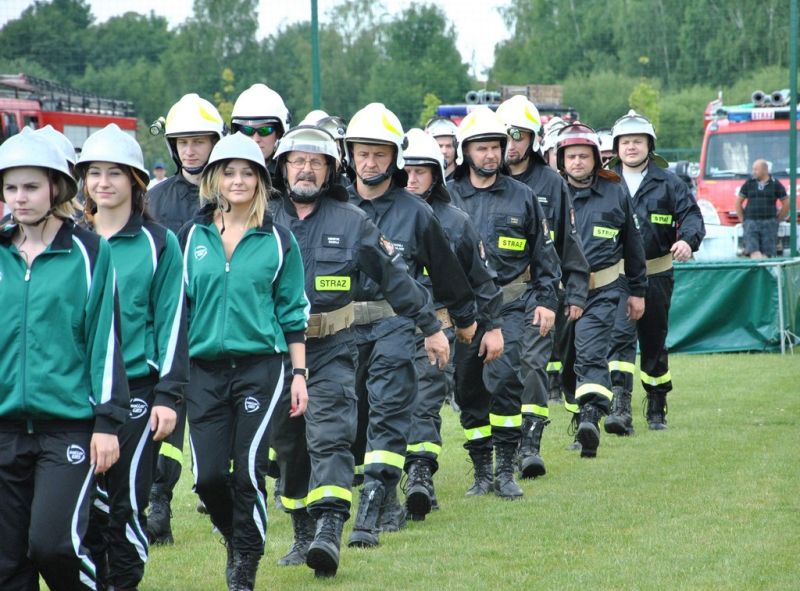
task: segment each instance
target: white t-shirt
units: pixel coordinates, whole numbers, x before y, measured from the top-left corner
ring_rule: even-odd
[[[644,179],[646,173],[646,169],[640,172],[627,172],[623,170],[623,177],[627,185],[629,192],[631,196],[635,196],[635,195]]]

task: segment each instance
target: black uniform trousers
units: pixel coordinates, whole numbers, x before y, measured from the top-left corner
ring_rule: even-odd
[[[424,337],[419,333],[416,338],[416,352],[414,361],[417,374],[417,385],[413,405],[406,459],[406,469],[412,461],[425,460],[430,464],[433,474],[438,470],[438,457],[442,448],[441,429],[442,420],[440,412],[449,390],[449,382],[448,369],[440,370],[436,364],[430,364],[424,345]],[[453,328],[449,328],[444,331],[450,344],[451,357],[448,366],[452,366],[452,362],[455,352],[455,333]]]
[[[563,382],[567,403],[577,402],[580,406],[591,402],[608,414],[612,396],[608,360],[611,333],[613,328],[620,291],[617,283],[590,291],[583,314],[577,321],[568,324],[568,330],[572,331],[573,344],[568,350],[564,361]]]
[[[51,591],[70,591],[82,589],[95,589],[95,566],[83,541],[88,524],[93,482],[93,467],[90,463],[90,445],[93,421],[43,421],[47,426],[37,422],[30,434],[24,421],[0,421],[0,553],[0,588],[4,591],[38,591],[40,573]]]
[[[272,440],[275,446],[282,479],[282,505],[289,512],[306,510],[316,518],[329,509],[349,516],[352,499],[351,487],[354,470],[354,461],[351,447],[355,439],[357,416],[355,386],[357,352],[351,330],[344,330],[334,335],[323,338],[311,338],[306,341],[306,363],[309,370],[308,390],[309,400],[305,414],[294,419],[289,416],[291,401],[290,382],[286,382],[271,422]],[[285,361],[285,374],[291,374],[290,359]]]
[[[414,398],[417,378],[414,364],[415,346],[415,330],[413,322],[406,317],[396,316],[372,324],[352,327],[358,350],[358,364],[356,374],[356,392],[358,400],[358,428],[353,450],[356,464],[363,464],[365,481],[379,480],[388,488],[394,487],[399,481],[404,465],[408,439],[412,405]]]
[[[267,524],[267,496],[264,477],[268,443],[268,426],[283,387],[284,378],[283,355],[274,354],[211,361],[191,360],[186,400],[195,477],[195,490],[206,507],[212,522],[225,537],[232,539],[233,548],[238,551],[263,553]]]
[[[565,347],[564,346],[568,339],[564,337],[564,333],[568,319],[563,312],[565,305],[565,291],[562,289],[557,289],[558,303],[556,314],[555,323],[551,331],[553,342],[550,358],[546,368],[547,374],[557,374],[560,384],[560,375],[562,370]]]
[[[646,392],[666,394],[672,390],[672,386],[666,342],[668,331],[669,311],[674,283],[673,272],[669,272],[648,276],[648,285],[645,300],[645,312],[638,322],[632,323],[625,317],[625,305],[626,295],[622,295],[616,316],[612,349],[609,358],[609,365],[612,370],[612,381],[615,386],[619,385],[625,387],[628,391],[632,390],[637,337],[640,351],[640,378]]]
[[[518,444],[521,434],[521,401],[523,385],[519,375],[521,342],[525,331],[525,323],[531,321],[525,310],[525,299],[521,298],[504,305],[502,312],[504,351],[500,358],[486,365],[478,354],[485,327],[480,324],[472,342],[468,345],[456,342],[455,364],[456,380],[456,400],[461,410],[460,419],[466,440],[464,447],[471,452],[491,450],[494,444]]]
[[[555,349],[554,344],[554,331],[550,331],[546,336],[542,337],[539,332],[539,326],[532,325],[532,312],[526,315],[521,348],[520,359],[521,377],[523,384],[523,388],[521,400],[521,410],[523,415],[533,415],[544,418],[549,418],[548,399],[549,395],[547,369]],[[557,310],[556,315],[563,316],[563,312]]]
[[[177,417],[175,429],[169,436],[162,441],[159,450],[153,482],[153,486],[160,494],[164,495],[171,501],[174,489],[181,476],[183,457],[183,450],[187,420],[186,405],[178,405],[176,409]]]
[[[158,452],[159,443],[153,441],[150,425],[150,419],[154,396],[153,387],[157,378],[151,379],[129,381],[131,408],[128,420],[118,433],[120,453],[118,461],[104,474],[97,479],[96,495],[91,512],[86,542],[98,567],[107,563],[109,568],[109,580],[103,582],[122,588],[136,588],[142,579],[148,555],[148,540],[145,532],[146,522],[145,510],[147,506],[153,477],[153,469]],[[98,573],[98,578],[102,580],[103,573]]]

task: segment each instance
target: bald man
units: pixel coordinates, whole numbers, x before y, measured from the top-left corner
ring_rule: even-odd
[[[737,191],[736,210],[737,214],[744,224],[744,235],[745,249],[751,259],[759,259],[777,256],[777,237],[779,221],[786,219],[789,211],[789,202],[786,191],[782,184],[770,175],[768,163],[761,158],[753,162],[752,177]],[[775,206],[780,201],[780,210]]]

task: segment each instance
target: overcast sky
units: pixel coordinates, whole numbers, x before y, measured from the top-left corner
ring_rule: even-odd
[[[510,0],[425,0],[443,8],[455,27],[458,37],[458,48],[465,63],[476,66],[476,74],[483,78],[483,71],[493,64],[493,53],[495,44],[507,38],[508,34],[497,8],[508,5]],[[177,26],[191,15],[193,0],[88,0],[94,14],[99,23],[113,16],[130,11],[145,13],[152,11],[167,18],[171,26]],[[259,36],[264,37],[274,33],[283,25],[310,19],[310,1],[296,0],[259,0]],[[32,0],[0,0],[0,26],[10,19],[18,18],[25,8],[32,4]],[[318,0],[319,19],[325,23],[327,12],[342,0]],[[410,2],[399,0],[384,0],[384,5],[392,12],[398,12]]]

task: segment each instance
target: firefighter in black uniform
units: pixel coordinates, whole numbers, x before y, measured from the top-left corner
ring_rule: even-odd
[[[164,130],[169,151],[179,170],[176,174],[152,188],[147,194],[149,212],[156,221],[177,234],[183,225],[192,219],[198,211],[200,175],[207,162],[213,148],[224,134],[224,122],[218,111],[211,103],[195,94],[187,94],[171,107],[166,118]],[[186,405],[179,405],[176,425],[172,434],[162,441],[150,498],[150,511],[147,523],[147,532],[150,544],[173,544],[171,525],[171,502],[174,488],[180,478],[182,463],[186,421]]]
[[[285,175],[287,188],[282,199],[273,203],[274,220],[291,229],[301,249],[306,271],[306,293],[311,305],[305,355],[309,371],[309,405],[304,417],[288,418],[289,392],[280,399],[273,423],[276,433],[275,441],[283,480],[283,506],[291,510],[295,534],[294,547],[283,560],[284,564],[306,563],[320,575],[336,574],[342,525],[349,516],[354,462],[351,449],[356,429],[355,363],[357,352],[351,329],[355,292],[359,284],[359,273],[363,273],[378,284],[396,313],[413,319],[417,324],[434,326],[435,320],[424,289],[408,274],[402,259],[397,253],[390,255],[387,241],[363,212],[349,204],[346,190],[337,183],[338,152],[333,137],[322,129],[312,126],[298,126],[287,133],[279,145],[276,154],[279,175]]]
[[[276,171],[275,152],[276,146],[281,137],[288,131],[291,120],[290,114],[281,96],[275,91],[262,83],[256,83],[241,93],[237,98],[232,109],[231,133],[240,132],[252,138],[260,148],[270,175],[273,179],[273,188],[281,192],[284,188],[276,183]]]
[[[666,429],[666,397],[672,386],[666,343],[669,311],[674,282],[673,261],[686,262],[699,247],[705,234],[701,211],[683,183],[676,175],[664,168],[666,164],[661,157],[654,153],[656,137],[654,129],[649,120],[632,110],[616,122],[612,132],[617,159],[611,163],[614,171],[621,176],[640,223],[647,261],[648,280],[645,313],[636,324],[630,322],[618,311],[609,361],[614,395],[611,415],[605,420],[606,432],[625,435],[633,432],[631,397],[637,337],[641,354],[640,377],[647,396],[646,415],[650,430]]]
[[[474,291],[479,314],[478,324],[485,329],[482,344],[485,362],[491,362],[502,354],[503,343],[501,329],[502,290],[495,284],[496,274],[488,264],[482,241],[466,213],[452,205],[445,184],[444,160],[435,139],[420,129],[412,129],[407,132],[408,146],[404,151],[405,170],[409,177],[407,189],[425,200],[433,209]],[[415,520],[422,520],[436,504],[432,475],[438,470],[438,456],[442,446],[440,410],[448,392],[447,374],[428,362],[421,335],[418,335],[415,361],[418,377],[418,384],[413,410],[405,468],[408,475],[406,490],[406,512]],[[455,339],[451,328],[445,331],[452,346]],[[430,288],[428,277],[423,273],[422,283]],[[440,304],[435,304],[440,315],[444,310]]]
[[[362,274],[355,311],[355,332],[359,355],[356,388],[359,399],[359,431],[354,448],[357,461],[364,456],[365,484],[361,491],[358,512],[348,544],[352,546],[371,547],[378,544],[378,525],[384,531],[393,531],[403,526],[405,517],[397,499],[396,487],[404,466],[410,417],[416,382],[414,363],[415,342],[413,321],[395,314],[385,300],[382,287]],[[372,103],[355,114],[348,126],[346,140],[351,171],[355,176],[355,183],[350,190],[350,201],[368,215],[388,239],[387,250],[400,252],[412,277],[421,279],[426,268],[432,281],[435,299],[446,307],[452,322],[456,327],[456,339],[470,342],[476,329],[475,300],[468,281],[449,245],[441,226],[429,206],[403,188],[406,181],[402,151],[405,139],[401,124],[395,115],[381,103]],[[443,369],[449,357],[449,345],[438,320],[431,325],[419,326],[425,337],[429,360]]]
[[[541,128],[539,114],[534,104],[519,94],[507,100],[498,107],[497,114],[509,128],[509,140],[504,160],[512,177],[530,187],[541,206],[547,219],[553,241],[561,262],[562,282],[558,292],[559,304],[555,327],[546,338],[533,331],[527,331],[523,340],[521,357],[524,386],[522,401],[523,427],[518,460],[521,478],[529,478],[545,474],[545,466],[540,454],[540,443],[544,426],[549,422],[548,391],[554,392],[560,400],[562,360],[566,346],[566,323],[578,320],[585,306],[588,288],[589,270],[574,223],[574,214],[567,186],[563,178],[546,164],[539,153],[538,133]],[[576,405],[569,405],[568,410],[577,412]]]
[[[449,182],[453,177],[456,165],[457,127],[453,121],[446,117],[437,116],[430,119],[426,124],[425,131],[432,136],[436,140],[444,160],[445,176],[446,181]]]
[[[616,174],[602,169],[598,138],[594,131],[586,125],[577,122],[561,129],[558,136],[557,161],[572,194],[577,226],[586,257],[591,269],[588,301],[581,318],[569,326],[572,343],[564,360],[564,384],[566,400],[571,403],[576,397],[580,409],[579,422],[576,434],[582,457],[595,457],[600,442],[599,419],[608,413],[612,396],[608,365],[609,339],[620,294],[620,274],[627,278],[630,294],[626,302],[627,316],[634,321],[642,316],[647,279],[643,245],[635,214]]]
[[[478,337],[467,347],[456,347],[456,397],[461,410],[461,422],[467,440],[465,444],[475,468],[475,481],[467,495],[486,495],[493,487],[496,494],[505,498],[516,498],[523,494],[514,479],[514,460],[520,440],[522,420],[521,405],[523,382],[520,348],[524,333],[534,331],[544,338],[553,326],[557,304],[556,289],[561,276],[558,259],[543,211],[530,188],[500,172],[507,140],[506,125],[487,107],[479,107],[462,120],[460,124],[456,175],[447,186],[454,203],[468,214],[482,239],[491,266],[496,272],[504,293],[502,315],[505,350],[498,360],[485,366],[481,363]],[[492,475],[492,447],[495,453],[494,482]],[[542,370],[547,359],[543,355]]]

